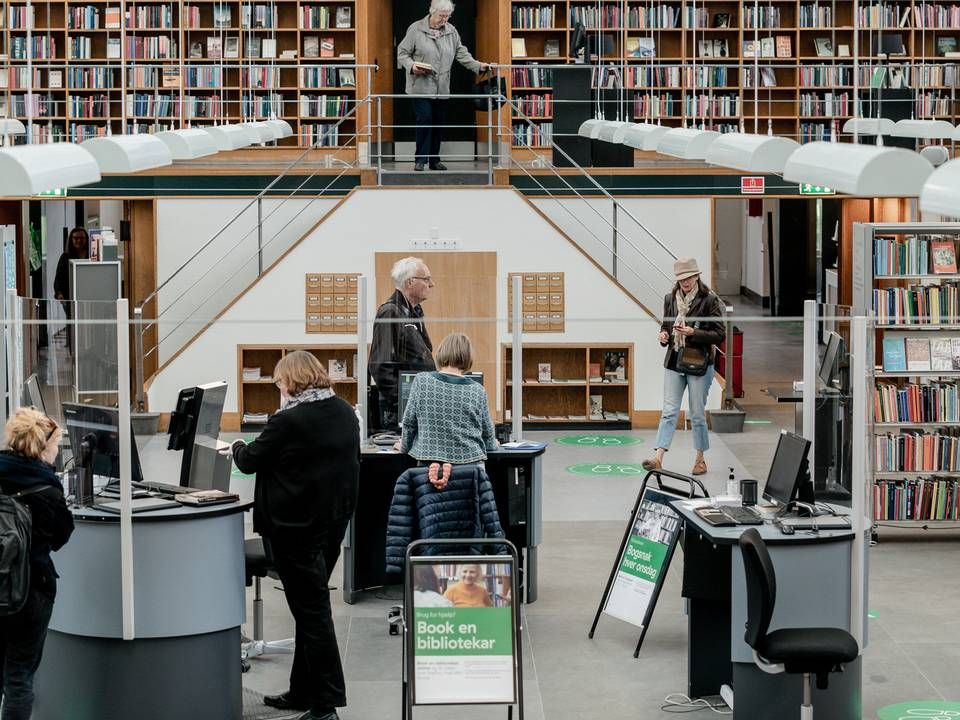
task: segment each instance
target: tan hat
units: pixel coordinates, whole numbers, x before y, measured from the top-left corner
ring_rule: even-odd
[[[678,258],[674,264],[674,269],[675,279],[678,281],[702,274],[701,273],[694,258]]]

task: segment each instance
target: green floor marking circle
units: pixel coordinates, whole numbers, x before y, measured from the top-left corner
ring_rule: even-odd
[[[601,462],[599,463],[583,463],[567,466],[566,471],[573,474],[621,478],[641,477],[648,472],[639,464],[625,463],[609,463]]]
[[[583,447],[613,447],[633,445],[643,443],[642,439],[624,435],[592,434],[586,435],[572,435],[562,436],[555,439],[556,444],[580,446]]]
[[[873,611],[868,611],[868,618],[872,619],[876,619],[880,616],[877,612]]]
[[[960,702],[920,700],[914,700],[886,706],[878,709],[876,717],[880,720],[957,720],[960,716]]]

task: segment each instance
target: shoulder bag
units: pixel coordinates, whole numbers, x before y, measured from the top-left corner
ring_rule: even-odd
[[[490,72],[486,78],[482,77],[473,87],[473,94],[479,96],[490,96],[489,109],[496,109],[503,105],[506,95],[506,87],[505,78],[500,77],[500,82],[498,87],[497,78],[495,73]],[[483,112],[488,110],[488,102],[487,97],[475,97],[473,101],[476,109]]]
[[[706,374],[710,359],[705,349],[700,346],[686,345],[675,351],[675,368],[677,372],[688,375],[697,376],[702,376]],[[699,320],[693,324],[694,330],[699,326]]]

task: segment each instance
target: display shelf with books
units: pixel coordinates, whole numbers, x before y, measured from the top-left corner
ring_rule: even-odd
[[[336,394],[352,405],[357,403],[357,346],[353,344],[293,345],[276,346],[262,345],[237,345],[238,381],[238,392],[237,405],[241,418],[241,430],[259,429],[280,406],[280,393],[273,380],[274,367],[284,355],[295,350],[305,350],[315,356],[326,370]]]
[[[897,503],[909,501],[899,495],[931,476],[960,477],[960,405],[957,398],[960,387],[960,289],[957,282],[957,254],[960,241],[960,223],[854,223],[852,304],[871,310],[875,318],[877,363],[871,425],[874,438],[874,494],[880,512],[875,519],[934,520],[957,519],[947,514],[913,516]],[[888,508],[899,508],[893,516],[888,516]]]
[[[570,344],[524,343],[522,365],[522,394],[524,423],[527,427],[564,425],[577,426],[593,424],[607,426],[630,427],[633,392],[632,371],[633,344]],[[503,406],[506,415],[512,414],[512,347],[506,343],[502,348]]]

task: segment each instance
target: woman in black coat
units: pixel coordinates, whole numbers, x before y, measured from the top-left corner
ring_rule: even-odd
[[[661,469],[665,453],[671,444],[684,391],[687,393],[696,457],[692,471],[694,475],[704,474],[707,470],[704,453],[709,447],[705,409],[706,400],[714,374],[715,346],[724,340],[725,332],[721,321],[722,309],[719,297],[702,282],[696,260],[692,258],[677,259],[674,265],[676,283],[671,293],[664,297],[664,317],[658,338],[661,345],[667,349],[664,361],[664,402],[655,445],[655,456],[643,461],[643,467],[648,470]],[[707,365],[702,372],[683,369],[677,365],[678,354],[684,347],[705,357]]]
[[[265,704],[278,708],[307,711],[298,720],[337,720],[336,707],[346,706],[344,678],[333,624],[328,583],[339,554],[345,531],[356,505],[359,473],[359,424],[353,408],[333,393],[326,371],[312,354],[300,350],[284,355],[273,372],[281,394],[281,409],[270,418],[260,436],[249,445],[238,439],[232,446],[235,464],[243,472],[256,474],[254,513],[254,530],[262,535],[284,588],[285,596],[296,623],[295,652],[288,691],[278,695],[265,697]]]
[[[59,450],[61,430],[53,420],[33,408],[20,408],[11,416],[5,428],[5,440],[8,449],[0,453],[0,488],[7,495],[22,494],[17,498],[30,509],[32,518],[29,592],[24,606],[16,613],[0,617],[0,667],[3,673],[3,720],[29,720],[32,711],[34,675],[39,666],[56,593],[56,572],[50,554],[63,546],[72,534],[74,523],[53,465]]]
[[[89,235],[83,227],[75,227],[69,233],[66,250],[61,254],[57,265],[54,282],[54,295],[61,303],[68,321],[66,328],[67,332],[67,349],[72,353],[72,324],[68,322],[72,319],[72,306],[70,260],[89,260]]]

